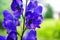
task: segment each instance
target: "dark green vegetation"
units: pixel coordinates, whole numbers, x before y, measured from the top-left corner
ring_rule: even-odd
[[[53,16],[53,11],[52,7],[48,4],[46,4],[46,12],[43,14],[45,14],[44,16],[45,20],[47,18],[52,18]]]

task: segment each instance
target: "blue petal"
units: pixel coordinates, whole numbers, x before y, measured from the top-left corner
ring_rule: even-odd
[[[8,10],[4,10],[3,13],[4,18],[9,20],[13,20],[13,16],[12,15]]]
[[[6,40],[17,40],[17,32],[15,31],[11,31],[8,35]]]
[[[16,30],[16,26],[13,21],[9,20],[4,20],[2,24],[3,27],[7,29],[14,30]]]
[[[18,19],[14,18],[14,23],[16,26],[20,26],[20,21]]]
[[[23,13],[23,7],[22,0],[13,0],[12,4],[11,5],[11,9],[13,10],[15,17],[19,19],[21,14]]]
[[[30,30],[23,38],[23,40],[37,40],[36,35],[36,31],[34,30]]]
[[[14,12],[16,10],[16,6],[18,6],[17,2],[15,1],[17,0],[13,0],[12,5],[11,3],[11,8]]]
[[[43,10],[42,6],[38,6],[35,10],[34,8],[34,12],[39,15],[42,15],[42,8]]]
[[[19,12],[23,6],[22,1],[23,0],[13,0],[11,5],[11,9],[14,11],[18,10]]]
[[[6,37],[5,36],[1,36],[0,34],[0,40],[6,40]]]
[[[35,8],[35,6],[36,8],[38,4],[37,3],[39,2],[36,1],[32,2],[31,0],[27,7],[27,10],[30,10]]]

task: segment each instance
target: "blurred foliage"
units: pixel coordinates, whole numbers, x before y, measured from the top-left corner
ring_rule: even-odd
[[[7,10],[5,9],[10,10],[10,6],[11,0],[0,0],[0,22],[3,18],[2,14],[4,9],[5,10]]]
[[[38,40],[60,40],[60,20],[56,21],[52,19],[45,19],[41,25],[41,28],[37,29],[37,34]]]
[[[46,4],[46,7],[47,11],[45,13],[44,18],[52,18],[53,16],[53,12],[52,7],[48,4]]]
[[[0,20],[0,29],[4,28],[2,26],[2,22]]]

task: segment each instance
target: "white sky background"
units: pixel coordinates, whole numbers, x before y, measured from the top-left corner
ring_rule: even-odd
[[[60,0],[46,0],[46,3],[48,3],[52,6],[54,11],[60,12]]]

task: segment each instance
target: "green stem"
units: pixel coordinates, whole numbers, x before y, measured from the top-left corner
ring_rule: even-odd
[[[22,38],[24,34],[24,32],[25,32],[27,28],[25,26],[25,15],[22,15],[23,21],[23,26],[22,30],[23,28],[22,32],[21,39],[22,40]]]
[[[22,38],[24,34],[24,32],[25,32],[27,28],[25,26],[25,16],[26,15],[22,14],[23,20],[23,28],[22,32],[21,39],[22,40]],[[25,12],[26,14],[26,9],[28,0],[26,0]]]
[[[22,14],[23,20],[23,26],[22,31],[21,40],[22,40],[23,35],[24,33],[25,23],[25,19],[23,15]]]

